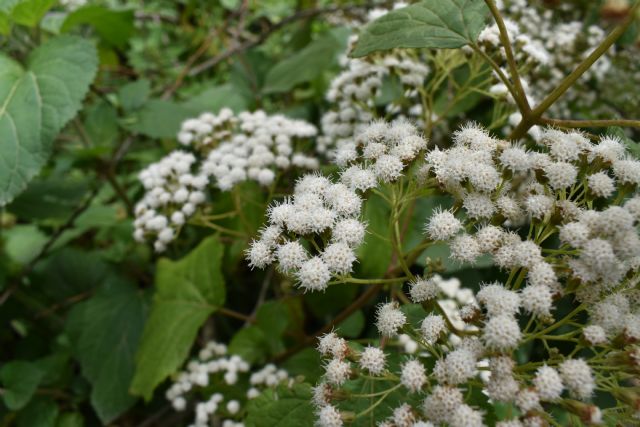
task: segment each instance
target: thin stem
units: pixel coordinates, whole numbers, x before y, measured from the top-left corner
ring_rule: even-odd
[[[520,78],[517,65],[505,24],[500,12],[495,3],[494,0],[485,0],[485,2],[489,8],[499,29],[501,42],[505,50],[507,62],[514,85],[518,96],[514,97],[519,109],[523,116],[528,115],[531,110],[523,87]]]
[[[640,120],[620,119],[594,120],[570,120],[554,119],[542,117],[540,119],[540,123],[553,126],[568,128],[577,128],[600,127],[620,126],[623,127],[640,127]]]
[[[597,48],[573,70],[538,106],[534,108],[529,115],[524,115],[522,120],[510,135],[508,139],[516,140],[522,138],[530,128],[540,122],[541,116],[603,55],[626,30],[633,20],[637,11],[640,6],[640,2],[636,2],[629,12],[624,21],[613,30],[609,34]]]
[[[471,44],[472,49],[482,57],[492,68],[496,73],[501,81],[507,88],[515,101],[518,96],[516,90],[502,70],[500,66],[485,52],[476,44]]]

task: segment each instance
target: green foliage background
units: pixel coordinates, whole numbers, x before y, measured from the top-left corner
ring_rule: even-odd
[[[294,285],[283,276],[277,293],[271,290],[265,303],[258,296],[268,273],[249,270],[242,256],[246,241],[231,241],[202,228],[189,229],[162,257],[132,239],[133,205],[143,192],[136,173],[177,146],[175,135],[183,119],[227,106],[237,112],[259,108],[316,123],[327,106],[324,96],[352,30],[326,21],[326,12],[341,9],[347,15],[371,8],[363,2],[312,0],[207,0],[96,1],[72,11],[51,0],[0,0],[0,317],[0,426],[44,427],[188,425],[184,415],[173,413],[163,395],[167,382],[191,354],[194,345],[212,337],[230,343],[230,351],[258,364],[278,360],[293,375],[304,376],[307,382],[288,389],[269,391],[249,404],[247,426],[311,426],[310,385],[321,375],[318,355],[309,348],[309,333],[318,330],[359,296],[358,285],[333,286],[324,294],[286,294]],[[457,48],[476,38],[487,17],[483,1],[450,0],[413,5],[411,12],[393,13],[366,29],[354,57],[393,47]],[[392,248],[377,236],[388,234],[388,213],[379,198],[370,197],[364,210],[371,231],[359,257],[358,273],[363,277],[377,277],[386,271]],[[445,111],[454,126],[465,115],[481,119],[487,109],[474,89],[487,82],[488,69],[475,67],[444,51],[437,59],[450,65],[452,80],[472,88]],[[423,268],[427,262],[440,262],[448,274],[456,274],[472,287],[496,275],[492,266],[481,264],[474,269],[450,263],[444,247],[432,247],[417,261]],[[247,183],[236,192],[247,215],[245,227],[255,232],[263,222],[262,193]],[[426,216],[448,200],[435,197],[417,204],[407,235],[407,251],[416,245]],[[371,306],[352,312],[339,325],[342,334],[351,338],[370,335]],[[251,325],[222,313],[222,307],[254,315]],[[219,193],[211,205],[222,210],[234,201]],[[443,85],[440,103],[452,98],[450,90]],[[224,226],[240,230],[239,221],[232,219]],[[477,405],[489,405],[479,395]]]

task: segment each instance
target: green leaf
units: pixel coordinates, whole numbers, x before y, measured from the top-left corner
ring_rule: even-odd
[[[153,99],[144,104],[141,109],[137,111],[132,122],[125,125],[130,131],[148,136],[154,138],[173,138],[178,131],[182,122],[193,115],[191,111],[177,103],[172,101],[157,99]]]
[[[122,108],[126,111],[132,111],[142,107],[147,101],[151,90],[150,81],[146,79],[142,79],[129,83],[119,88],[118,95]]]
[[[10,18],[13,22],[30,27],[35,27],[55,2],[54,0],[21,0],[16,2],[10,13]]]
[[[247,406],[247,416],[244,424],[248,427],[265,427],[269,426],[288,427],[310,426],[315,424],[315,410],[311,403],[311,398],[312,394],[311,385],[304,383],[302,384],[296,384],[292,387],[281,386],[275,389],[268,389],[258,397],[250,401]]]
[[[118,278],[112,278],[106,282],[92,298],[87,301],[76,305],[70,313],[67,322],[67,330],[71,338],[74,355],[79,362],[84,376],[88,379],[92,386],[91,403],[102,422],[106,425],[132,406],[136,399],[127,393],[134,371],[134,357],[143,327],[145,315],[145,304],[141,294],[133,285]]]
[[[240,356],[248,362],[253,364],[256,363],[261,363],[265,361],[269,352],[269,342],[265,333],[262,329],[256,326],[248,326],[238,331],[234,336],[229,344],[229,352]]]
[[[5,245],[5,251],[12,260],[20,264],[25,265],[32,261],[36,257],[48,240],[47,236],[35,225],[30,224],[28,225],[17,225],[8,230],[4,233]]]
[[[389,225],[390,209],[384,199],[377,195],[373,195],[365,202],[364,211],[364,219],[367,224],[367,232],[364,243],[358,250],[358,259],[360,262],[357,267],[360,274],[365,277],[382,277],[386,271],[391,259],[392,249],[389,239],[390,233]]]
[[[84,127],[87,136],[93,146],[102,146],[111,148],[118,137],[119,130],[117,112],[115,108],[107,102],[103,101],[99,101],[86,110],[86,114],[84,123]]]
[[[43,372],[39,369],[35,363],[24,361],[10,361],[2,366],[0,370],[0,377],[4,390],[2,397],[5,404],[10,410],[17,410],[23,407],[29,402],[42,378]]]
[[[355,338],[359,336],[363,330],[365,326],[365,317],[361,309],[352,314],[348,317],[341,323],[336,328],[339,335],[350,338]]]
[[[485,24],[485,19],[488,9],[483,0],[439,0],[435,1],[422,1],[407,7],[392,11],[370,23],[365,27],[359,37],[352,55],[354,57],[361,57],[376,51],[398,48],[458,48],[475,41]]]
[[[17,427],[54,427],[59,412],[58,407],[52,399],[47,397],[36,397],[24,408],[19,412],[16,421]]]
[[[298,84],[314,80],[335,63],[336,57],[345,50],[349,30],[345,28],[339,28],[326,34],[272,67],[267,74],[263,91],[267,93],[279,93],[289,91]]]
[[[149,399],[158,384],[178,369],[187,357],[199,328],[209,316],[224,304],[226,293],[221,268],[221,264],[224,248],[215,235],[206,239],[184,258],[174,261],[164,258],[159,260],[156,273],[156,291],[150,315],[144,329],[141,345],[136,355],[136,371],[131,387],[131,392]]]
[[[15,195],[22,191],[45,163],[51,150],[52,142],[62,128],[77,112],[97,70],[97,53],[95,47],[91,42],[75,36],[61,36],[49,40],[31,52],[26,70],[10,58],[0,54],[0,142],[0,207],[13,199]]]
[[[184,108],[188,109],[195,115],[205,112],[218,112],[221,108],[226,107],[231,109],[236,112],[240,112],[248,108],[248,100],[234,84],[225,84],[223,85],[207,88],[195,94],[182,104]]]
[[[93,5],[89,5],[78,9],[69,14],[62,25],[61,32],[66,32],[78,25],[87,24],[94,28],[102,39],[113,46],[121,49],[125,48],[134,30],[134,10],[113,10],[103,6]]]
[[[32,181],[25,191],[16,197],[7,207],[8,211],[22,219],[37,222],[42,221],[61,223],[67,220],[70,214],[80,203],[83,197],[87,194],[88,186],[87,180],[81,177],[67,176],[49,176],[45,178],[37,178]]]
[[[69,412],[60,415],[56,423],[56,427],[84,427],[84,418],[81,413],[77,412]]]
[[[311,383],[316,383],[323,374],[324,370],[322,366],[322,361],[319,352],[314,348],[307,348],[293,355],[282,364],[282,368],[286,369],[289,374],[293,376],[303,376],[306,382]]]
[[[110,270],[105,262],[101,260],[96,253],[69,247],[65,247],[37,265],[35,273],[34,287],[55,301],[71,298],[82,293],[101,286],[109,276]]]

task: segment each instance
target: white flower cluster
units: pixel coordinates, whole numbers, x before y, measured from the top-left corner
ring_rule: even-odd
[[[446,281],[439,277],[417,278],[409,285],[410,300],[428,310],[438,306],[439,312],[428,312],[417,328],[397,300],[378,305],[375,324],[381,336],[380,346],[370,345],[361,349],[333,333],[320,338],[319,352],[328,359],[322,382],[316,387],[315,400],[320,426],[340,426],[351,416],[339,396],[351,387],[351,381],[372,377],[391,382],[410,396],[426,395],[418,407],[413,398],[404,400],[381,425],[416,425],[485,426],[484,412],[464,402],[463,389],[477,386],[480,376],[482,390],[494,401],[510,403],[519,408],[520,417],[501,422],[501,426],[543,425],[547,404],[561,403],[592,424],[602,419],[601,410],[590,403],[599,376],[612,374],[602,371],[585,356],[553,354],[530,367],[518,365],[512,354],[523,344],[544,335],[546,326],[555,324],[555,304],[559,298],[589,313],[589,326],[569,333],[570,340],[589,346],[630,345],[617,355],[636,373],[640,358],[634,345],[640,338],[640,293],[636,288],[637,281],[629,279],[640,265],[640,241],[637,228],[640,217],[640,197],[635,196],[640,180],[640,163],[627,156],[624,145],[614,137],[603,137],[596,145],[580,133],[542,129],[539,145],[528,147],[499,140],[477,125],[469,124],[454,134],[454,145],[445,151],[437,148],[427,153],[420,173],[426,185],[435,185],[454,198],[452,210],[436,209],[426,224],[427,241],[447,241],[454,260],[473,264],[480,255],[489,255],[497,266],[511,273],[507,282],[483,283],[475,295],[454,279]],[[396,346],[406,350],[408,342],[414,345],[396,375],[389,354]],[[529,223],[531,232],[523,238],[512,228]],[[337,153],[336,159],[360,159],[361,153],[354,155]],[[374,142],[375,123],[364,134]],[[376,151],[365,146],[364,153]]]
[[[139,178],[145,190],[144,196],[135,206],[134,238],[141,243],[148,239],[154,239],[154,249],[161,253],[176,236],[180,229],[206,199],[207,191],[211,185],[226,192],[242,181],[253,180],[264,186],[270,186],[275,182],[277,171],[294,167],[305,170],[317,169],[319,165],[317,158],[304,154],[305,149],[301,145],[316,135],[316,127],[301,120],[293,120],[280,115],[268,115],[262,111],[245,112],[235,115],[230,109],[222,109],[218,114],[204,113],[198,117],[184,121],[177,139],[186,148],[193,149],[194,153],[177,150],[140,172]],[[310,151],[311,144],[305,150]]]
[[[323,135],[318,138],[317,147],[318,152],[326,152],[333,147],[339,147],[349,142],[366,128],[371,121],[379,115],[376,99],[381,93],[383,82],[395,83],[401,86],[402,97],[386,102],[382,114],[396,118],[413,118],[420,125],[424,113],[419,92],[429,74],[429,68],[410,51],[398,49],[394,51],[370,55],[365,58],[350,58],[346,56],[342,59],[343,71],[334,78],[326,95],[327,100],[331,103],[332,109],[324,114],[321,121]],[[358,36],[353,36],[349,45],[355,44]]]
[[[335,154],[336,162],[342,167],[339,180],[335,183],[323,176],[316,174],[306,175],[297,182],[291,198],[270,207],[268,213],[269,224],[263,229],[259,239],[253,241],[247,252],[247,257],[252,267],[264,268],[275,262],[281,271],[291,273],[297,278],[300,287],[306,291],[322,291],[327,287],[331,277],[348,275],[352,272],[356,257],[354,250],[364,241],[366,227],[360,220],[363,199],[360,194],[382,182],[393,182],[402,176],[406,162],[413,160],[426,145],[426,141],[418,135],[414,126],[403,120],[390,124],[374,122],[358,136],[357,142],[343,145]]]
[[[575,16],[567,20],[557,19],[563,15],[572,16],[572,5],[566,4],[558,14],[547,8],[538,7],[525,0],[503,0],[497,5],[503,13],[510,41],[514,44],[516,59],[521,66],[528,66],[524,79],[525,90],[531,104],[537,103],[557,86],[561,80],[595,49],[606,36],[606,32],[597,25],[586,25],[581,17]],[[571,117],[570,105],[578,103],[583,107],[589,107],[595,100],[598,90],[580,90],[588,83],[602,84],[611,66],[611,53],[602,56],[581,78],[577,87],[573,88],[560,100],[553,105],[551,109],[554,114],[560,117]],[[498,26],[494,24],[481,31],[478,42],[492,51],[496,51],[505,59],[504,48],[500,44]],[[494,93],[507,95],[507,88],[500,82],[491,89]]]
[[[253,399],[259,396],[265,388],[272,388],[282,385],[291,386],[293,381],[285,370],[275,368],[275,365],[269,364],[258,370],[251,373],[247,382],[245,377],[249,375],[251,368],[250,364],[237,355],[228,355],[227,346],[211,340],[200,351],[197,359],[189,362],[186,366],[186,370],[178,373],[175,381],[166,392],[166,397],[176,411],[187,411],[189,397],[198,395],[195,391],[212,385],[221,384],[240,386],[247,385],[246,400]],[[189,427],[209,427],[214,416],[222,419],[221,427],[244,427],[243,423],[236,420],[242,418],[242,402],[236,398],[227,399],[221,392],[215,392],[205,400],[196,403],[194,407],[195,415],[194,423]]]

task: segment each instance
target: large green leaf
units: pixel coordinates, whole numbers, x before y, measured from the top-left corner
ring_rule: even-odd
[[[78,25],[85,24],[89,25],[94,28],[100,37],[107,42],[116,47],[121,48],[125,47],[134,30],[134,24],[133,22],[134,14],[133,10],[113,10],[103,6],[95,5],[89,5],[74,11],[67,16],[61,28],[61,32],[66,32]]]
[[[20,409],[27,404],[35,392],[38,385],[44,374],[35,363],[16,360],[4,364],[0,370],[0,379],[4,390],[2,394],[2,398],[5,404],[9,409],[14,410]]]
[[[250,401],[247,406],[247,416],[244,424],[248,427],[265,427],[269,426],[290,427],[309,426],[314,425],[315,419],[315,410],[311,403],[311,397],[312,393],[310,384],[302,383],[304,384],[296,384],[290,388],[282,386],[275,389],[269,389],[264,392],[258,397]]]
[[[304,48],[280,62],[271,68],[267,74],[263,91],[266,93],[275,93],[286,92],[290,90],[300,83],[311,81],[320,76],[322,72],[335,63],[335,60],[338,54],[343,52],[346,47],[346,42],[349,31],[344,28],[339,28],[312,42]]]
[[[77,112],[97,70],[97,54],[95,46],[89,41],[73,36],[60,36],[46,42],[32,52],[26,69],[8,57],[0,54],[0,206],[4,205],[25,188],[30,180],[37,174],[48,158],[52,142],[62,128]]]
[[[199,328],[210,315],[224,304],[226,293],[221,268],[221,264],[224,248],[215,235],[206,239],[185,257],[177,261],[162,259],[158,262],[156,274],[156,291],[150,315],[144,329],[141,345],[136,356],[136,371],[131,387],[131,392],[149,399],[157,385],[180,367],[188,355]]]
[[[75,306],[68,316],[67,329],[71,338],[75,357],[80,363],[83,375],[88,379],[92,386],[91,403],[102,422],[106,425],[133,405],[136,399],[127,392],[134,372],[134,357],[143,328],[145,316],[145,303],[140,292],[132,284],[117,278],[111,278],[91,299]]]
[[[483,0],[425,0],[407,7],[392,11],[368,24],[361,33],[352,55],[356,57],[364,56],[376,51],[398,48],[458,48],[475,41],[485,22],[485,18],[488,10]]]

